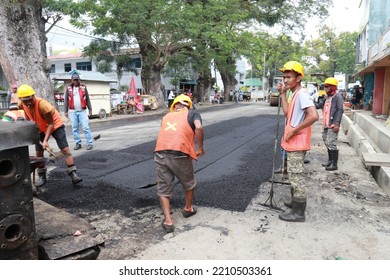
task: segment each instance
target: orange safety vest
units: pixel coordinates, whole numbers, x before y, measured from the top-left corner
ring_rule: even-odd
[[[27,107],[26,105],[22,103],[23,109],[28,118],[36,123],[41,133],[42,132],[46,132],[48,125],[47,121],[44,119],[39,110],[39,103],[42,102],[49,102],[39,97],[35,97],[34,107],[32,108]],[[55,112],[53,116],[54,126],[53,131],[54,131],[64,124],[64,122],[60,114],[56,109]]]
[[[287,134],[294,129],[291,125],[292,118],[293,112],[297,97],[300,92],[299,90],[292,98],[291,102],[289,105],[288,110],[285,130],[281,145],[283,149],[289,152],[298,151],[305,151],[310,150],[311,130],[312,130],[311,126],[308,127],[301,130],[296,134],[291,137],[288,142],[285,139]]]
[[[156,143],[155,152],[167,150],[179,151],[188,155],[193,159],[197,160],[197,156],[195,151],[194,138],[195,134],[188,122],[188,116],[189,112],[187,108],[183,108],[182,110],[175,112],[170,112],[163,117],[162,124]]]
[[[330,118],[330,113],[331,107],[333,96],[326,98],[325,103],[323,109],[323,124],[324,128],[329,128]]]

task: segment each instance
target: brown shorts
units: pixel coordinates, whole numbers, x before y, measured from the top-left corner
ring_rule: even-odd
[[[156,164],[157,182],[157,192],[158,196],[172,197],[174,189],[174,178],[176,177],[182,185],[184,190],[187,191],[193,189],[196,185],[196,181],[193,166],[193,159],[189,156],[167,153],[163,152],[159,152],[155,153],[154,160]]]

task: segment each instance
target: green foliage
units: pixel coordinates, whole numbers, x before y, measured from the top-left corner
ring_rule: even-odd
[[[245,51],[245,55],[253,66],[252,75],[253,78],[261,78],[265,75],[269,80],[271,82],[274,76],[282,74],[279,70],[283,65],[286,62],[290,60],[295,60],[300,62],[305,65],[304,53],[300,44],[292,39],[289,35],[284,34],[276,36],[267,33],[259,32],[253,39],[252,46]]]
[[[63,83],[59,83],[56,79],[53,83],[53,91],[56,92],[63,93],[64,91],[64,85]]]
[[[344,32],[337,35],[334,29],[326,26],[322,26],[319,31],[319,38],[306,42],[305,47],[306,56],[308,57],[311,62],[310,73],[323,74],[322,80],[326,77],[334,76],[337,71],[348,75],[354,73],[355,64],[356,44],[358,33],[356,32]]]
[[[113,38],[128,46],[138,46],[143,60],[142,80],[145,87],[150,87],[152,83],[156,83],[157,72],[161,71],[168,65],[175,67],[171,61],[181,56],[191,58],[191,65],[203,77],[210,75],[210,62],[214,61],[218,69],[224,77],[234,77],[236,59],[243,55],[247,55],[259,71],[256,75],[261,75],[262,55],[267,52],[267,69],[277,69],[286,58],[301,58],[302,54],[297,45],[291,41],[290,35],[274,39],[264,34],[260,36],[254,34],[253,30],[258,30],[266,26],[282,26],[285,33],[302,33],[305,19],[311,16],[323,16],[327,13],[326,8],[331,0],[298,0],[294,1],[276,0],[249,1],[245,0],[168,0],[81,0],[77,1],[65,0],[43,0],[49,11],[58,11],[71,16],[73,25],[82,28],[92,26],[94,34],[102,37]],[[109,62],[113,57],[119,59],[119,53],[111,57],[103,52],[94,52],[92,48],[90,53],[95,53],[94,59],[98,62],[100,71],[107,71]]]
[[[127,92],[129,87],[128,85],[121,85],[119,88],[119,90],[123,92]]]
[[[109,41],[100,39],[93,41],[87,46],[83,49],[83,57],[91,57],[95,62],[98,71],[102,73],[116,71],[119,82],[124,71],[129,71],[138,74],[138,70],[131,65],[131,61],[132,57],[130,51],[125,49],[126,43],[122,41]],[[115,64],[115,69],[112,69],[112,64]]]

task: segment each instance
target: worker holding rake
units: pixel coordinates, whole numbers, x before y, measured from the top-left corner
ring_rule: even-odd
[[[314,104],[310,97],[309,93],[301,87],[301,81],[304,76],[304,70],[302,65],[296,61],[288,61],[280,70],[283,74],[283,82],[278,84],[278,89],[281,95],[282,106],[286,119],[285,129],[281,145],[287,153],[287,162],[288,174],[291,185],[291,195],[292,193],[291,203],[285,203],[286,205],[291,206],[291,210],[278,215],[281,220],[292,222],[305,222],[305,212],[307,201],[306,185],[304,175],[304,161],[306,153],[310,149],[311,129],[311,125],[319,119],[318,113]],[[288,90],[292,90],[291,102],[287,101],[286,93]]]

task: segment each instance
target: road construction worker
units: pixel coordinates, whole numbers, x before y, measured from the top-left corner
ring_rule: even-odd
[[[156,164],[157,182],[157,193],[160,198],[160,202],[164,215],[164,220],[161,225],[166,233],[174,232],[174,227],[170,207],[170,200],[173,195],[174,187],[174,180],[175,176],[179,180],[183,187],[185,192],[185,206],[182,210],[183,217],[187,218],[196,214],[197,210],[192,204],[196,182],[193,166],[193,160],[197,160],[197,157],[204,154],[203,143],[204,134],[203,136],[202,119],[198,111],[192,109],[192,101],[187,95],[181,94],[175,98],[170,108],[170,112],[166,114],[163,118],[155,149],[155,153],[154,160]],[[195,135],[198,145],[198,150],[195,149]]]
[[[50,149],[48,142],[51,135],[56,141],[58,146],[65,158],[65,161],[67,165],[67,172],[71,179],[73,184],[81,183],[82,179],[77,175],[74,160],[70,152],[66,136],[64,122],[59,112],[46,100],[35,96],[35,92],[33,88],[27,84],[23,84],[18,89],[17,94],[20,100],[19,107],[25,111],[26,117],[29,120],[35,122],[39,129],[40,133],[40,143],[36,143],[36,157],[43,157],[44,153],[44,150]],[[46,174],[47,170],[44,163],[37,169],[37,171],[39,178],[35,185],[36,187],[40,187],[47,183],[47,179]]]
[[[318,113],[308,91],[301,86],[301,81],[304,76],[304,68],[298,61],[288,61],[280,70],[283,74],[283,82],[278,83],[278,90],[281,94],[281,98],[283,111],[286,117],[286,122],[285,129],[281,144],[283,148],[287,153],[287,164],[289,180],[291,184],[291,210],[278,215],[281,220],[292,222],[304,222],[307,199],[306,185],[304,175],[304,161],[306,153],[310,149],[311,129],[311,125],[319,118]],[[288,90],[292,90],[291,101],[288,103],[286,95]]]
[[[342,95],[337,91],[338,85],[338,81],[335,77],[330,77],[325,80],[324,84],[324,88],[327,94],[325,99],[320,103],[315,105],[318,108],[322,108],[323,114],[323,127],[324,129],[322,135],[323,140],[328,152],[328,161],[322,165],[326,170],[331,171],[338,169],[337,162],[338,162],[339,152],[337,148],[337,143],[338,135],[343,114],[344,110],[343,109],[344,103]]]

